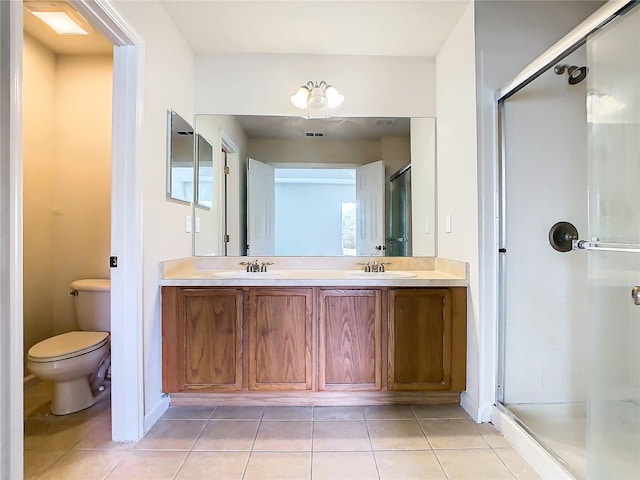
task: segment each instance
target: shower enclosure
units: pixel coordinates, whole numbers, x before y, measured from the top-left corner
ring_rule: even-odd
[[[388,227],[389,237],[386,238],[387,248],[386,256],[411,256],[411,165],[409,164],[399,170],[390,177],[390,199],[389,206]]]
[[[541,57],[499,94],[500,176],[500,310],[498,407],[511,416],[575,478],[602,479],[640,479],[640,262],[640,23],[640,11],[635,2],[608,3],[545,58]]]

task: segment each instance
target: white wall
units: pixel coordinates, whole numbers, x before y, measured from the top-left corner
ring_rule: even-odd
[[[71,298],[67,295],[71,281],[81,278],[109,278],[110,233],[111,229],[111,129],[113,60],[111,55],[60,55],[57,60],[55,142],[56,167],[53,178],[53,196],[48,203],[52,208],[54,234],[53,238],[54,274],[53,300],[55,329],[56,333],[77,329]]]
[[[144,365],[144,401],[145,415],[151,418],[162,403],[161,370],[161,314],[160,291],[158,283],[160,261],[190,256],[192,251],[192,235],[185,232],[185,217],[191,214],[191,206],[166,201],[166,111],[172,109],[192,123],[194,77],[192,52],[161,5],[156,1],[134,2],[114,2],[115,7],[144,41],[144,69],[141,103],[140,134],[137,147],[137,157],[141,163],[143,194],[142,202],[143,216],[143,318],[128,320],[143,323]]]
[[[561,253],[553,250],[548,241],[548,229],[558,221],[571,221],[583,237],[587,234],[587,162],[586,81],[576,85],[569,85],[566,76],[559,77],[551,69],[508,100],[505,105],[507,232],[506,277],[507,284],[504,403],[569,402],[586,400],[587,347],[588,343],[587,306],[584,296],[588,289],[586,252]],[[582,66],[587,62],[583,47],[565,60],[569,63]]]
[[[437,226],[436,209],[436,118],[413,118],[411,122],[411,156],[412,164],[411,169],[412,175],[411,179],[412,233],[412,255],[417,256],[436,256],[436,230]]]
[[[222,236],[222,222],[221,213],[223,208],[221,194],[224,188],[222,173],[223,169],[223,161],[221,156],[223,136],[234,144],[238,151],[227,157],[227,163],[231,172],[227,175],[228,229],[230,240],[228,247],[228,255],[239,255],[246,251],[246,222],[241,219],[246,208],[246,159],[248,155],[247,146],[247,138],[244,131],[237,121],[233,116],[219,115],[196,115],[196,130],[204,136],[213,146],[213,160],[214,182],[213,207],[208,211],[196,207],[195,214],[200,217],[201,229],[196,235],[195,242],[195,255],[221,255],[223,251],[220,243]]]
[[[385,175],[387,180],[400,169],[408,164],[412,161],[411,152],[411,141],[409,136],[405,137],[393,137],[388,136],[380,138],[380,159],[383,160],[385,167]]]
[[[468,292],[467,359],[467,390],[462,399],[462,404],[473,418],[485,420],[484,416],[479,414],[479,327],[480,319],[478,313],[478,206],[476,176],[477,169],[475,66],[474,10],[470,4],[436,57],[437,119],[438,123],[437,132],[437,216],[438,222],[437,241],[439,257],[469,262],[470,287]],[[448,214],[451,218],[451,232],[445,232],[445,218]]]
[[[325,164],[329,163],[338,164],[360,165],[380,160],[381,156],[380,142],[376,140],[336,140],[317,138],[285,139],[273,139],[251,138],[248,143],[248,153],[251,158],[267,163],[276,163],[281,162],[305,164]]]
[[[110,239],[111,99],[113,66],[111,55],[56,55],[25,34],[24,53],[24,170],[24,256],[24,322],[25,354],[33,344],[53,335],[78,329],[74,315],[72,297],[67,295],[72,281],[81,278],[109,278],[108,256]]]
[[[288,99],[305,82],[324,80],[333,85],[346,97],[344,103],[336,109],[319,109],[311,113],[315,115],[327,115],[367,116],[435,117],[435,64],[431,58],[422,57],[342,56],[320,55],[197,55],[195,67],[195,113],[290,115],[310,114],[294,107]]]
[[[24,194],[23,199],[24,245],[23,274],[24,281],[23,292],[25,298],[23,323],[24,333],[24,350],[25,358],[29,348],[39,341],[54,335],[53,306],[52,301],[53,291],[49,287],[52,278],[53,264],[52,252],[53,218],[49,202],[53,195],[54,184],[52,180],[54,173],[54,144],[56,55],[29,36],[25,34],[23,57],[23,104]]]

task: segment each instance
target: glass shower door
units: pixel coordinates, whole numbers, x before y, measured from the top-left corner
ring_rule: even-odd
[[[411,168],[408,166],[402,169],[390,178],[390,203],[389,226],[389,236],[386,238],[387,246],[386,256],[411,256],[411,246],[410,242],[411,234],[410,230],[411,226]]]
[[[587,479],[640,479],[640,305],[636,305],[631,295],[632,289],[640,284],[640,251],[602,251],[596,247],[588,252],[589,286],[585,300],[589,306],[590,357],[587,429]],[[587,39],[588,63],[589,67],[587,103],[588,131],[589,240],[608,243],[640,244],[640,9],[635,8]]]

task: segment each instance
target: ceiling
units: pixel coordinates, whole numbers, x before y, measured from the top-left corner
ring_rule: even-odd
[[[161,3],[196,54],[237,54],[260,53],[293,54],[415,56],[435,56],[471,0],[357,1],[338,0],[256,1],[235,0],[231,1],[169,0]]]
[[[340,55],[435,56],[471,0],[422,0],[410,1],[324,0],[254,1],[236,0],[230,1],[208,0],[161,0],[160,2],[196,54],[315,54]],[[60,36],[54,32],[25,9],[24,30],[57,54],[111,53],[112,45],[95,30],[86,36]],[[48,2],[67,4],[66,0]]]
[[[161,0],[160,2],[196,54],[298,54],[435,56],[471,0],[366,1],[324,0],[256,1],[236,0],[230,1],[208,0]],[[254,117],[246,116],[239,119],[249,136],[256,138],[303,138],[307,132],[323,133],[325,138],[342,139],[378,139],[382,136],[405,136],[409,134],[409,119],[348,118],[310,119],[306,117]],[[112,53],[112,45],[95,30],[86,36],[59,36],[25,9],[24,30],[57,54],[81,54]],[[67,3],[66,0],[57,0],[56,3]]]
[[[278,138],[285,139],[322,138],[344,140],[378,140],[384,136],[397,137],[408,137],[410,133],[410,118],[356,117],[328,117],[316,118],[289,116],[255,116],[237,115],[236,118],[249,138]]]
[[[49,27],[33,15],[25,8],[23,11],[24,32],[37,40],[53,52],[57,54],[112,54],[112,44],[100,34],[94,30],[90,31],[88,35],[58,35]],[[67,4],[66,0],[45,2],[49,4]],[[25,1],[24,3],[43,3],[41,2],[29,2]]]

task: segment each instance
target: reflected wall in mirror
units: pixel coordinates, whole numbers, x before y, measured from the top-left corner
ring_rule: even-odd
[[[198,207],[210,209],[213,203],[213,147],[199,132],[196,136],[196,166],[197,178],[195,194],[196,199],[195,203]]]
[[[228,255],[312,255],[436,255],[435,237],[435,118],[342,117],[317,118],[281,116],[196,115],[196,127],[213,145],[214,206],[210,212],[196,212],[202,233],[195,233],[194,255],[225,255],[225,249]],[[405,169],[411,170],[411,187],[402,191],[392,190],[392,177]],[[356,192],[361,185],[375,183],[376,174],[381,177],[377,197]],[[265,196],[252,207],[252,194],[246,187],[252,183],[262,189],[268,186]],[[222,155],[225,138],[233,142],[236,154],[226,157]],[[250,160],[261,172],[254,176],[251,168],[247,171]],[[367,169],[378,173],[369,173],[358,180],[358,171]],[[391,228],[403,224],[401,236]],[[370,246],[364,247],[363,237],[370,236]],[[225,157],[229,167],[228,174],[223,174]]]
[[[189,203],[193,202],[194,198],[194,132],[192,126],[178,114],[173,111],[168,111],[167,120],[167,198],[173,200]]]

